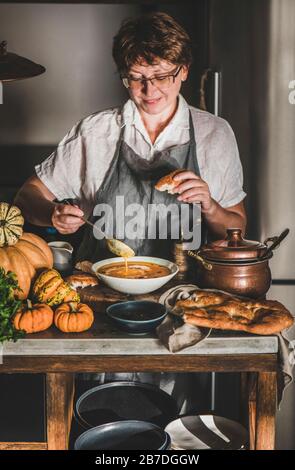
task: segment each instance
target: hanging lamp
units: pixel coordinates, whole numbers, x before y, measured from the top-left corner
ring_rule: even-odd
[[[2,90],[3,88],[2,84],[7,82],[29,78],[40,75],[40,74],[44,73],[46,69],[42,65],[34,63],[34,62],[28,59],[13,53],[7,51],[7,41],[2,41],[0,44],[0,103],[2,103]]]

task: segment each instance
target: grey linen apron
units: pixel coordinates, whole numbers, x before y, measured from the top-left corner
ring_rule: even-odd
[[[145,226],[140,227],[144,238],[131,239],[127,237],[116,237],[116,203],[118,196],[123,198],[125,208],[132,204],[140,206],[146,215],[148,211],[148,205],[157,205],[162,204],[167,207],[171,204],[181,205],[176,196],[163,192],[158,191],[153,187],[159,178],[178,168],[184,168],[193,171],[196,175],[200,175],[197,157],[195,137],[192,119],[190,114],[190,139],[187,143],[156,153],[152,159],[148,161],[135,153],[123,140],[123,130],[122,130],[116,152],[108,170],[95,198],[95,205],[106,204],[113,209],[113,219],[110,224],[113,230],[110,234],[111,238],[119,238],[132,248],[138,256],[157,256],[167,259],[172,259],[173,240],[161,239],[149,239],[145,237],[151,220],[145,220]],[[99,240],[94,238],[92,228],[87,226],[84,237],[77,254],[76,260],[89,260],[94,262],[115,256],[106,248],[105,239]],[[124,218],[125,226],[132,217],[131,215]],[[97,217],[92,216],[90,220],[95,223]],[[167,226],[169,230],[170,225],[168,220]],[[158,219],[154,221],[154,224],[158,223]],[[192,219],[192,212],[189,217]]]
[[[116,152],[103,181],[96,195],[95,204],[107,204],[112,208],[115,215],[116,196],[123,196],[125,208],[130,204],[139,204],[147,214],[148,204],[163,204],[167,206],[171,204],[181,204],[174,195],[158,191],[154,187],[156,181],[161,177],[177,168],[184,168],[200,175],[193,122],[190,112],[190,139],[187,143],[156,153],[151,160],[147,160],[136,154],[123,140],[123,127],[121,133]],[[209,396],[208,386],[210,382],[208,374],[170,373],[113,373],[97,374],[91,378],[103,383],[118,380],[133,380],[155,384],[177,399],[180,411],[185,412],[189,410],[196,399],[193,395],[193,389],[198,389],[198,405],[205,391]],[[119,238],[133,248],[137,256],[156,256],[167,259],[172,259],[173,240],[162,239],[132,239]],[[94,238],[92,228],[88,226],[85,231],[84,239],[78,250],[77,260],[89,260],[94,262],[114,256],[106,248],[105,239],[99,240]],[[111,236],[116,234],[116,222],[113,216],[113,232]],[[98,217],[92,216],[91,220],[94,224]],[[202,230],[202,238],[204,238],[204,230]],[[128,217],[123,220],[128,222]],[[146,225],[151,221],[145,221]],[[201,408],[206,407],[202,403]]]

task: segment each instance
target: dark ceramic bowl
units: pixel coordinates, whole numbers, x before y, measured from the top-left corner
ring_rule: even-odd
[[[151,301],[127,301],[114,304],[108,307],[106,311],[107,314],[112,320],[116,326],[125,331],[136,334],[143,334],[154,330],[163,320],[167,314],[167,310],[165,306],[157,302]]]
[[[165,450],[170,448],[170,436],[164,430],[152,423],[136,420],[126,420],[101,425],[93,428],[80,435],[76,441],[74,446],[75,450]]]
[[[74,415],[75,419],[81,428],[85,430],[112,422],[126,420],[147,421],[163,428],[173,419],[178,415],[178,407],[175,399],[170,395],[153,384],[134,381],[115,381],[102,384],[89,388],[80,395],[76,402],[74,409]]]

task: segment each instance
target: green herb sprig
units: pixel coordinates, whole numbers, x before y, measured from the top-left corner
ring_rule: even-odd
[[[12,320],[14,315],[21,305],[22,301],[15,298],[15,292],[21,290],[18,284],[16,274],[10,271],[6,273],[4,269],[0,267],[0,343],[6,341],[12,340],[15,341],[20,338],[24,336],[24,332],[15,329],[14,325]]]

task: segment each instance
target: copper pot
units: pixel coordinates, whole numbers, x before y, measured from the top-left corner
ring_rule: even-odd
[[[269,266],[269,259],[273,256],[272,252],[287,235],[289,232],[288,228],[278,237],[272,237],[267,239],[264,243],[243,239],[241,229],[227,229],[227,236],[225,240],[220,240],[204,246],[196,252],[189,251],[188,254],[197,259],[198,263],[197,281],[199,286],[203,288],[213,288],[223,290],[238,295],[245,296],[256,299],[264,297],[271,284],[271,272]],[[273,242],[271,246],[267,246],[269,242]]]

